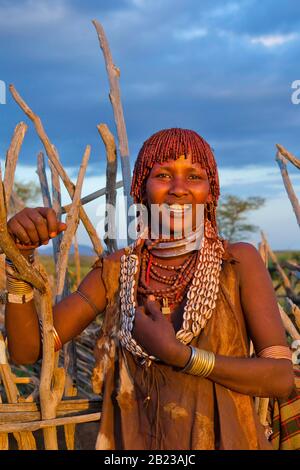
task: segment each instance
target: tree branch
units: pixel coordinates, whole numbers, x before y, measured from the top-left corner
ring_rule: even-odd
[[[109,206],[116,208],[116,182],[117,168],[116,147],[114,138],[107,125],[105,124],[98,124],[97,128],[105,146],[107,159],[106,174],[106,210],[105,231],[106,235],[104,240],[110,253],[117,250],[115,217],[115,210],[113,215],[109,209]],[[110,234],[112,234],[112,238],[110,238]]]
[[[24,122],[20,122],[16,127],[12,138],[11,143],[6,155],[5,169],[4,182],[3,182],[5,190],[6,198],[6,203],[8,209],[9,203],[13,187],[15,172],[16,167],[21,147],[28,127]]]
[[[90,154],[90,146],[87,146],[83,157],[79,172],[74,194],[72,205],[66,220],[67,228],[64,233],[60,247],[60,251],[58,259],[57,268],[58,275],[56,289],[56,302],[60,301],[63,291],[64,280],[67,266],[68,255],[69,251],[78,223],[78,216],[80,205],[80,196],[84,177]]]
[[[280,153],[282,155],[299,169],[300,169],[300,160],[298,159],[291,153],[281,145],[280,144],[276,144],[276,146]]]
[[[110,91],[109,96],[113,109],[117,130],[121,160],[124,189],[124,194],[127,199],[127,211],[133,202],[130,195],[131,183],[131,175],[128,142],[126,128],[123,111],[119,84],[120,70],[114,64],[109,46],[103,27],[96,19],[92,21],[97,32],[100,46],[103,52],[105,63],[110,85]],[[127,214],[127,223],[129,222],[129,218]]]
[[[281,152],[277,152],[276,159],[280,169],[285,187],[289,198],[293,208],[298,224],[299,226],[300,224],[300,207],[298,199],[295,193],[291,182],[288,173],[285,158],[279,153]]]

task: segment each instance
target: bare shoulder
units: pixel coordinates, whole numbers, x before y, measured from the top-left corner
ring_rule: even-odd
[[[125,248],[123,248],[111,253],[106,255],[105,258],[110,261],[118,262],[120,261],[122,256],[125,252]]]
[[[250,243],[244,242],[237,242],[235,243],[228,243],[228,250],[233,257],[236,261],[234,264],[234,268],[236,271],[241,283],[243,280],[248,281],[251,276],[262,277],[268,277],[268,273],[262,258],[255,246]]]
[[[235,259],[241,263],[254,261],[258,259],[260,259],[260,255],[258,251],[255,246],[250,243],[244,242],[237,242],[233,243],[228,243],[228,251],[232,254]]]

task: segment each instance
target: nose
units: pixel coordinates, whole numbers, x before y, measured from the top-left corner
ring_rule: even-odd
[[[169,190],[169,194],[172,195],[177,196],[175,197],[180,198],[187,195],[189,191],[186,185],[185,179],[178,177],[177,178],[173,178],[172,183]]]

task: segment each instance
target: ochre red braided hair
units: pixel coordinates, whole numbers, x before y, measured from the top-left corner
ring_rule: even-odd
[[[195,131],[178,128],[172,128],[159,131],[145,141],[137,157],[134,168],[131,189],[131,193],[135,203],[143,203],[146,187],[146,182],[150,172],[155,163],[161,163],[170,159],[176,160],[179,156],[184,155],[186,156],[191,155],[193,163],[200,163],[207,173],[212,197],[212,202],[206,205],[205,217],[209,219],[217,236],[216,210],[220,192],[218,172],[216,162],[212,151],[208,143],[199,135]]]

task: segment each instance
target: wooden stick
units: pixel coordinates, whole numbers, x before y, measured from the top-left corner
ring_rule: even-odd
[[[41,189],[43,201],[44,206],[50,208],[52,207],[52,205],[49,188],[45,167],[45,161],[43,152],[39,152],[38,157],[37,173],[39,178]]]
[[[9,449],[9,445],[8,434],[3,432],[4,433],[0,433],[0,451],[3,450],[7,450]],[[0,407],[2,403],[1,393],[0,396]]]
[[[80,204],[83,205],[87,204],[87,203],[91,202],[96,199],[105,195],[106,193],[106,187],[105,187],[90,194],[80,199]],[[70,210],[71,204],[67,204],[69,205],[62,206],[62,214],[66,213]],[[123,181],[118,181],[116,184],[116,189],[123,187]]]
[[[0,433],[4,432],[7,433],[17,432],[24,431],[28,431],[32,432],[41,429],[46,429],[50,427],[54,427],[63,425],[71,423],[75,424],[91,422],[100,420],[101,414],[99,411],[98,413],[94,413],[85,415],[69,417],[50,419],[39,421],[32,423],[22,423],[0,424]]]
[[[291,284],[289,279],[280,265],[277,258],[275,254],[268,243],[266,237],[262,231],[261,234],[264,243],[267,249],[271,259],[275,266],[283,281],[284,286],[287,292],[292,292],[292,289]]]
[[[61,191],[60,184],[59,175],[55,167],[52,163],[50,159],[48,159],[48,163],[51,171],[52,195],[52,207],[56,214],[58,220],[61,221],[62,208],[61,207]],[[58,260],[62,238],[64,234],[60,233],[52,240],[53,248],[53,252],[55,263],[55,275],[57,280],[59,274],[58,269]],[[69,279],[68,272],[66,272],[63,293],[63,298],[70,294],[69,285]],[[52,146],[58,160],[60,160],[59,155],[55,147]]]
[[[3,183],[4,185],[6,197],[6,204],[8,208],[13,186],[16,166],[21,148],[28,126],[24,122],[20,122],[16,127],[12,138],[11,143],[6,155],[5,170],[5,174]]]
[[[53,419],[56,415],[56,409],[62,395],[64,384],[64,369],[55,370],[55,358],[53,329],[52,306],[52,295],[50,286],[46,272],[42,265],[39,265],[39,268],[46,280],[45,285],[46,289],[45,294],[42,295],[40,300],[40,316],[42,320],[43,332],[43,355],[40,379],[40,402],[42,417],[44,419]],[[57,436],[56,429],[54,426],[43,430],[45,447],[46,450],[57,450]]]
[[[294,315],[296,324],[300,332],[300,308],[289,298],[286,299],[290,308],[292,314]]]
[[[92,21],[97,32],[99,43],[103,53],[110,86],[109,97],[112,105],[116,124],[121,160],[122,171],[124,187],[124,194],[127,199],[127,211],[133,203],[130,193],[131,181],[131,175],[129,155],[128,142],[126,128],[123,111],[119,84],[120,70],[114,65],[113,60],[107,39],[103,27],[96,19]],[[127,223],[129,223],[129,218],[127,214]]]
[[[264,239],[263,238],[261,243],[259,243],[259,248],[258,250],[262,258],[267,269],[268,269],[268,251],[265,241],[264,243]]]
[[[13,85],[9,85],[9,89],[15,101],[32,121],[39,136],[43,144],[49,159],[50,159],[62,179],[71,198],[73,198],[75,189],[73,184],[66,173],[64,169],[58,160],[56,154],[48,137],[43,127],[41,120],[29,107],[18,93]],[[81,206],[79,211],[80,217],[91,239],[95,252],[99,255],[102,253],[103,249],[99,238],[94,227],[93,226],[82,207]]]
[[[287,170],[286,161],[285,157],[280,154],[280,152],[277,152],[276,160],[279,166],[285,187],[292,206],[299,226],[300,224],[300,205],[298,199],[294,190]]]
[[[73,240],[74,249],[74,259],[76,275],[76,289],[77,289],[81,281],[81,277],[80,268],[81,270],[80,261],[80,256],[78,244],[77,235],[75,232],[74,237],[74,242]]]
[[[95,399],[78,398],[80,399],[73,399],[63,400],[58,404],[57,411],[58,416],[64,415],[70,413],[78,413],[84,411],[96,412],[96,410],[99,410],[101,406],[101,401],[99,398]],[[36,412],[40,413],[40,403],[24,402],[19,402],[17,403],[5,403],[0,404],[0,422],[6,422],[2,419],[5,414],[32,413]]]
[[[57,302],[58,302],[62,295],[63,291],[63,287],[68,258],[69,251],[78,223],[78,216],[80,205],[80,196],[84,177],[90,154],[90,146],[87,146],[83,158],[82,163],[80,167],[77,182],[73,199],[72,206],[68,214],[66,222],[67,224],[67,228],[64,233],[60,248],[60,251],[58,259],[58,271],[59,275],[57,281],[57,292],[56,290]]]
[[[115,216],[115,212],[112,214],[108,207],[109,206],[116,208],[116,186],[117,164],[117,158],[115,141],[113,136],[106,124],[98,124],[97,128],[105,146],[106,150],[107,163],[106,170],[106,207],[105,234],[104,240],[107,246],[108,252],[111,253],[117,250],[116,231]],[[112,237],[109,237],[111,233]]]
[[[300,340],[300,334],[280,304],[278,302],[278,306],[280,311],[281,318],[283,322],[285,328],[288,333],[289,333],[293,340]]]
[[[259,402],[258,409],[258,413],[260,421],[263,426],[267,426],[268,424],[267,419],[269,400],[269,398],[264,398],[260,397]]]
[[[0,376],[3,383],[7,398],[8,402],[12,403],[16,403],[19,401],[20,397],[17,387],[15,383],[13,374],[6,358],[3,364],[0,364]],[[18,448],[21,450],[36,450],[36,443],[34,437],[31,432],[26,432],[20,433],[16,431],[14,434],[15,439],[17,440]],[[0,332],[0,342],[4,344],[4,340],[2,335]],[[3,345],[1,349],[3,350]]]
[[[76,381],[76,348],[75,341],[73,340],[63,345],[64,360],[65,380],[64,392],[66,396],[75,396],[77,393],[77,389],[73,386]],[[48,160],[51,171],[53,208],[57,214],[57,218],[61,221],[61,194],[59,176],[57,171],[53,164]],[[63,238],[62,232],[52,240],[55,263],[56,275],[56,279],[59,279],[60,273],[59,253],[61,252],[61,245]],[[75,424],[67,424],[64,426],[66,443],[68,450],[73,450],[75,446]],[[66,266],[63,290],[61,298],[64,298],[70,294],[70,287],[68,270]],[[60,160],[59,155],[55,147],[52,146],[58,160]],[[59,300],[56,296],[56,302]]]
[[[281,155],[282,155],[299,169],[300,169],[300,160],[298,159],[291,153],[281,145],[280,144],[276,144],[276,146]]]

